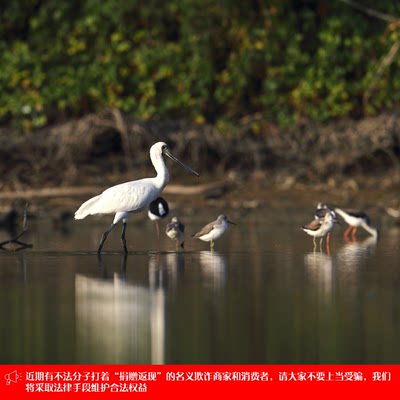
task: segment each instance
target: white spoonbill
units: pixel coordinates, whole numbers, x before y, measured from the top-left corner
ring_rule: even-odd
[[[137,180],[116,185],[107,189],[99,195],[92,198],[83,203],[75,213],[75,219],[82,219],[89,215],[108,214],[115,214],[113,222],[102,235],[97,252],[100,254],[108,235],[117,223],[122,220],[123,224],[121,239],[125,254],[128,253],[125,235],[128,217],[130,213],[137,213],[147,208],[149,204],[159,196],[169,181],[169,173],[164,161],[163,156],[164,154],[180,165],[195,176],[199,176],[199,174],[173,156],[170,152],[166,143],[162,142],[156,142],[150,149],[150,159],[157,173],[156,177]]]

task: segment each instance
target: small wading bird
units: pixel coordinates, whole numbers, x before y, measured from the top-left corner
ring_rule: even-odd
[[[324,216],[328,213],[331,213],[334,220],[338,223],[337,217],[335,212],[332,210],[325,204],[321,202],[320,201],[317,205],[314,216],[315,218],[316,219],[326,217]],[[330,239],[330,230],[327,234],[327,243],[329,243]]]
[[[128,253],[125,235],[128,217],[132,213],[136,213],[145,209],[154,200],[159,197],[162,191],[169,181],[169,173],[163,158],[164,154],[183,167],[192,174],[198,177],[199,174],[173,156],[164,142],[158,142],[153,145],[150,150],[150,159],[157,173],[156,177],[127,182],[109,188],[101,194],[90,199],[83,203],[75,213],[75,219],[82,219],[89,215],[106,214],[115,214],[113,222],[102,235],[97,252],[100,254],[108,235],[114,227],[119,221],[123,222],[121,240],[125,254]]]
[[[167,224],[166,231],[166,235],[170,238],[176,242],[176,248],[180,247],[183,248],[184,246],[184,232],[185,226],[176,216],[171,219],[171,222]]]
[[[161,198],[163,197],[159,197],[152,201],[149,205],[148,216],[150,220],[155,221],[156,225],[157,233],[158,240],[160,238],[160,234],[159,221],[164,218],[169,214],[169,208],[168,204],[165,199]]]
[[[314,249],[316,246],[315,238],[320,238],[320,247],[322,246],[322,242],[324,237],[334,228],[334,224],[339,222],[332,214],[333,213],[327,212],[324,217],[315,219],[305,226],[300,228],[309,235],[313,237]],[[329,246],[329,238],[327,238],[327,246]]]
[[[214,241],[220,238],[224,234],[228,227],[228,223],[235,225],[235,223],[229,220],[226,215],[222,214],[214,221],[209,223],[202,228],[199,232],[196,233],[191,237],[199,239],[203,241],[210,242],[210,249],[212,250],[214,247]]]
[[[365,212],[357,210],[347,209],[335,208],[335,212],[342,217],[345,222],[349,225],[344,234],[344,238],[348,238],[351,230],[351,235],[354,240],[358,227],[362,227],[365,230],[370,234],[376,238],[378,238],[378,229],[371,225],[371,221],[369,217]]]
[[[315,211],[315,216],[314,214],[315,219],[321,218],[325,216],[325,214],[329,212],[332,213],[333,218],[336,218],[336,213],[332,210],[325,204],[321,202],[319,202]]]

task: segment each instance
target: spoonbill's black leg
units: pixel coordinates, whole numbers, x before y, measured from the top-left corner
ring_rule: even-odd
[[[128,252],[127,246],[126,243],[126,238],[125,236],[127,223],[124,220],[123,225],[121,237],[121,242],[123,246],[124,250],[124,253],[127,254]]]
[[[106,240],[108,235],[114,227],[115,225],[114,223],[109,226],[109,227],[103,234],[101,238],[97,252],[99,254],[101,253],[104,243]]]

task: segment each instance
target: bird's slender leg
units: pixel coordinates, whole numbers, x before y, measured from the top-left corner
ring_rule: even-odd
[[[316,245],[316,239],[314,235],[313,239],[314,249],[315,251]]]
[[[330,232],[328,232],[327,237],[326,244],[327,254],[330,255]]]
[[[322,252],[322,250],[323,236],[320,240],[320,249]]]
[[[100,253],[98,253],[97,256],[98,263],[102,278],[108,278],[107,271],[107,269],[103,261],[102,257]]]
[[[160,238],[160,231],[159,222],[157,219],[156,221],[157,237],[159,241]]]
[[[121,242],[123,246],[125,255],[126,254],[128,254],[127,244],[126,243],[126,238],[125,236],[127,223],[124,219],[123,224],[123,225],[121,237]]]
[[[116,224],[112,223],[103,234],[101,238],[97,252],[99,254],[101,253],[104,243],[106,240],[108,235],[114,227],[115,225]]]
[[[214,242],[212,239],[210,242],[210,250],[213,250],[214,248]]]
[[[353,240],[354,239],[357,231],[357,227],[353,227],[352,236]]]
[[[344,237],[347,238],[349,233],[351,232],[349,231],[353,228],[352,227],[350,224],[347,229],[346,229],[344,233]]]

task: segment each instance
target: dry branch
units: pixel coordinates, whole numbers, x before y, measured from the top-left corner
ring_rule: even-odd
[[[24,209],[23,226],[22,230],[19,234],[12,238],[8,240],[1,242],[0,243],[0,249],[3,250],[10,251],[6,246],[9,245],[13,245],[11,249],[11,251],[18,251],[28,248],[30,248],[34,246],[31,244],[26,243],[19,240],[22,236],[27,230],[27,210],[28,204],[26,204]]]
[[[52,188],[25,190],[10,192],[6,192],[0,193],[0,200],[5,200],[43,198],[66,197],[75,197],[87,195],[88,196],[98,194],[105,190],[105,187],[91,186],[85,187],[72,187]],[[185,185],[169,185],[164,189],[163,193],[177,195],[208,195],[226,190],[228,186],[228,182],[224,181],[220,181],[212,183],[189,186]]]
[[[400,19],[398,18],[393,16],[376,10],[362,5],[354,1],[350,0],[340,0],[340,1],[349,5],[354,8],[359,10],[370,16],[376,17],[376,18],[390,22],[397,21]]]

